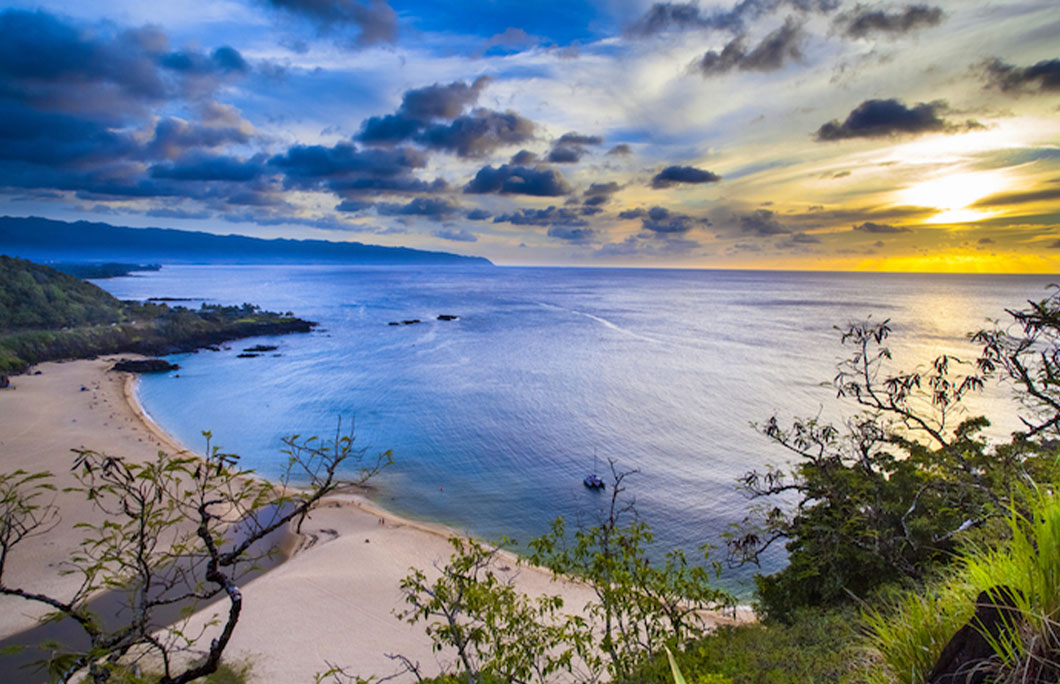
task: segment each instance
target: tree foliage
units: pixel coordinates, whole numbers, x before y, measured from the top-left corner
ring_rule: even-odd
[[[73,472],[79,484],[71,491],[82,494],[102,512],[101,522],[77,523],[85,535],[65,570],[81,580],[71,596],[55,596],[6,583],[3,571],[8,562],[31,538],[47,534],[62,512],[45,496],[52,488],[50,473],[0,475],[0,593],[47,606],[51,613],[46,619],[72,619],[87,638],[87,648],[60,645],[46,664],[52,676],[64,682],[84,677],[97,684],[109,681],[113,674],[145,661],[160,671],[159,684],[182,684],[215,671],[239,619],[243,600],[239,584],[248,569],[269,552],[260,545],[271,533],[291,523],[298,524],[323,497],[347,482],[339,475],[361,466],[357,481],[364,482],[389,461],[389,451],[370,461],[363,449],[356,448],[352,434],[338,434],[330,441],[294,436],[284,440],[289,461],[285,475],[275,485],[238,466],[238,457],[209,446],[203,458],[159,452],[154,459],[138,464],[90,450],[78,450]],[[92,612],[88,599],[102,589],[120,594],[123,608],[118,622]],[[220,599],[228,612],[196,632],[188,632],[189,618],[196,609]],[[180,606],[184,617],[171,625],[159,616],[167,607]],[[207,638],[209,643],[202,658],[190,657]]]
[[[972,339],[983,344],[982,354],[973,362],[945,355],[915,372],[895,372],[890,369],[889,322],[853,324],[842,332],[841,341],[854,347],[850,358],[840,364],[833,382],[838,398],[851,402],[859,410],[840,427],[814,418],[796,420],[785,428],[775,416],[759,427],[761,433],[796,457],[790,467],[748,472],[739,483],[754,504],[749,515],[727,539],[731,563],[756,562],[764,550],[777,541],[785,541],[790,565],[773,575],[757,578],[760,601],[766,613],[783,620],[798,606],[836,604],[854,596],[863,597],[884,583],[921,578],[935,566],[952,558],[961,534],[1003,513],[1013,503],[1012,484],[1022,481],[1051,481],[1058,470],[1051,443],[1035,438],[1057,429],[1060,412],[1057,373],[1060,300],[1056,293],[1025,311],[1012,311],[1014,328],[979,332]],[[990,444],[981,431],[990,424],[984,417],[966,417],[961,400],[998,375],[1014,383],[1019,396],[1032,411],[1032,419],[1023,419],[1028,429],[1006,443]]]

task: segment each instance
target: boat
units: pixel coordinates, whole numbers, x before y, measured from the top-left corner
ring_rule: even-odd
[[[605,484],[602,479],[598,477],[596,473],[597,459],[595,452],[594,454],[594,465],[593,472],[590,473],[584,478],[583,483],[587,488],[597,490],[602,490],[605,488]]]

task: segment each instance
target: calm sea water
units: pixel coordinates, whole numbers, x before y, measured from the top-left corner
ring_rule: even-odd
[[[180,373],[144,377],[139,390],[148,413],[189,447],[203,446],[202,430],[211,430],[217,443],[266,476],[276,476],[285,464],[280,438],[287,434],[333,435],[338,418],[355,419],[357,442],[375,452],[391,448],[396,463],[377,479],[379,502],[400,513],[440,521],[490,540],[505,534],[521,543],[545,531],[555,517],[591,524],[606,498],[580,484],[596,458],[602,471],[610,458],[619,470],[640,470],[627,481],[641,517],[654,527],[660,549],[717,543],[719,534],[744,515],[748,502],[735,488],[735,478],[751,468],[784,461],[787,455],[750,427],[776,413],[783,417],[842,414],[827,381],[845,351],[833,326],[868,317],[893,320],[896,361],[908,370],[944,351],[974,357],[965,335],[1031,298],[1044,298],[1050,277],[515,268],[224,266],[167,266],[158,272],[98,282],[120,298],[183,297],[228,304],[250,302],[321,322],[313,334],[241,340],[226,350],[174,356]],[[236,354],[255,343],[278,344],[278,354],[240,360]],[[986,397],[993,415],[1013,416],[1015,407],[998,397]],[[421,318],[419,325],[388,327],[388,321]],[[455,322],[436,321],[438,314],[459,315]]]

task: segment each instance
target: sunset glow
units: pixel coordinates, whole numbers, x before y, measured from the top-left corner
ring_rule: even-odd
[[[157,12],[152,3],[15,0],[0,15],[2,105],[8,133],[0,147],[0,200],[5,214],[247,235],[363,242],[484,256],[499,264],[812,269],[1055,270],[1060,247],[1060,119],[1056,114],[1060,64],[1055,36],[1040,28],[1056,23],[1056,3],[940,0],[929,5],[707,0],[692,3],[583,1],[535,6],[475,0],[452,10],[418,0],[192,1]]]

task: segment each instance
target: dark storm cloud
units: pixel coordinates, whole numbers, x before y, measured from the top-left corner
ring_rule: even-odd
[[[788,60],[797,60],[801,58],[800,45],[804,36],[800,25],[789,17],[783,25],[763,38],[761,42],[749,51],[745,47],[743,37],[739,37],[727,43],[721,51],[709,51],[695,64],[703,76],[713,76],[727,73],[733,70],[767,72],[776,71],[782,68]]]
[[[241,144],[249,142],[250,136],[242,127],[227,125],[206,125],[196,122],[191,122],[173,117],[167,117],[158,121],[155,127],[154,136],[145,146],[145,155],[149,158],[174,158],[189,149],[203,147],[212,148],[232,143]]]
[[[969,121],[962,124],[954,124],[946,121],[939,115],[948,111],[945,102],[920,103],[909,108],[897,99],[876,99],[865,101],[852,111],[841,124],[836,119],[821,126],[815,136],[818,141],[833,141],[854,138],[871,138],[901,135],[917,135],[938,132],[953,132],[981,127],[977,122]]]
[[[405,141],[414,141],[428,148],[450,152],[462,157],[481,157],[501,147],[523,143],[533,138],[535,126],[533,122],[512,111],[500,112],[483,108],[476,109],[467,114],[462,114],[464,108],[475,103],[490,79],[482,77],[470,84],[459,82],[443,85],[438,84],[406,92],[400,109],[396,113],[365,120],[356,139],[367,144],[392,146]]]
[[[397,37],[397,15],[385,0],[262,0],[266,5],[306,19],[316,26],[320,32],[325,33],[345,30],[352,27],[358,30],[356,45],[367,46],[380,43],[394,43]]]
[[[479,239],[476,235],[466,230],[453,230],[443,229],[432,232],[433,235],[442,239],[459,242],[475,242]]]
[[[1060,91],[1060,59],[1043,60],[1029,67],[1019,67],[1007,64],[998,59],[994,59],[984,63],[984,72],[988,85],[1006,92],[1032,91]]]
[[[627,156],[632,154],[632,150],[628,144],[623,143],[614,146],[605,153],[609,156]]]
[[[593,241],[596,235],[594,230],[590,228],[586,228],[572,227],[568,225],[554,225],[548,229],[547,234],[550,237],[566,241],[575,244],[586,244]]]
[[[213,102],[212,93],[218,86],[248,73],[249,66],[236,49],[223,46],[210,52],[170,50],[166,35],[154,27],[119,31],[108,25],[84,28],[46,13],[9,10],[0,13],[0,166],[0,186],[71,190],[85,198],[184,196],[221,202],[232,188],[208,189],[207,182],[245,182],[260,175],[260,160],[241,162],[203,151],[249,142],[251,128],[234,107]],[[159,106],[199,113],[201,121],[154,116]]]
[[[784,7],[806,13],[828,13],[835,10],[840,4],[840,0],[740,0],[730,11],[717,10],[707,13],[694,2],[683,3],[667,2],[656,3],[636,22],[627,31],[628,35],[644,37],[663,33],[692,30],[722,30],[736,33],[743,32],[747,22]]]
[[[436,119],[454,119],[462,114],[465,108],[476,103],[482,91],[490,82],[489,77],[480,77],[470,84],[462,81],[445,84],[437,84],[407,91],[397,112],[383,116],[365,119],[357,140],[370,144],[395,144],[410,139]]]
[[[617,182],[609,182],[607,183],[593,183],[583,194],[583,202],[586,207],[599,207],[607,203],[611,200],[613,194],[621,188]]]
[[[412,169],[421,168],[426,165],[426,157],[422,152],[409,148],[359,150],[351,143],[338,143],[334,147],[294,145],[285,154],[274,156],[267,163],[285,173],[287,187],[314,187],[322,180],[360,175],[375,177],[392,177],[406,174]]]
[[[219,155],[193,154],[173,162],[166,162],[151,166],[149,171],[152,178],[179,180],[247,182],[264,174],[263,158],[244,160]]]
[[[781,224],[775,216],[773,211],[765,209],[757,209],[750,213],[739,216],[739,223],[742,231],[746,233],[751,233],[758,236],[772,236],[792,233],[791,229]]]
[[[669,235],[686,233],[693,228],[698,219],[688,215],[674,213],[663,207],[656,206],[648,210],[641,218],[643,229],[655,234]]]
[[[548,162],[555,163],[577,163],[583,155],[587,153],[582,147],[561,145],[552,148],[547,159]]]
[[[333,208],[338,212],[357,213],[367,210],[374,206],[371,202],[355,200],[344,200]]]
[[[668,188],[678,184],[694,184],[711,183],[719,181],[721,177],[713,172],[689,166],[671,166],[664,169],[654,176],[651,183],[652,187],[658,189]]]
[[[535,162],[539,159],[537,154],[524,149],[521,150],[511,157],[510,163],[517,166],[524,166]]]
[[[378,213],[382,215],[399,216],[421,216],[439,221],[452,216],[461,211],[460,207],[441,198],[423,197],[416,197],[404,205],[384,203],[376,206]]]
[[[414,139],[428,147],[452,152],[462,157],[480,157],[500,147],[522,143],[532,139],[535,126],[533,122],[512,111],[501,112],[485,109],[476,109],[468,115],[460,116],[448,124],[431,125]]]
[[[465,214],[465,217],[469,220],[476,221],[489,220],[493,215],[488,211],[481,209],[472,209]]]
[[[574,132],[568,132],[560,137],[556,143],[558,145],[587,146],[603,145],[604,141],[601,136],[584,135]]]
[[[852,230],[857,231],[875,234],[892,234],[912,232],[909,228],[902,226],[896,226],[889,224],[883,224],[867,221],[861,224],[854,225]]]
[[[853,38],[861,38],[874,33],[883,33],[895,37],[903,35],[919,29],[938,25],[943,19],[943,9],[923,4],[908,5],[899,10],[890,12],[870,5],[858,4],[852,10],[844,12],[837,16],[834,24],[841,34]]]
[[[67,23],[44,11],[5,10],[0,16],[0,98],[16,101],[38,109],[80,114],[114,124],[135,120],[148,112],[148,106],[177,98],[206,96],[222,82],[243,75],[247,66],[241,55],[231,47],[218,48],[209,54],[194,51],[170,52],[166,35],[157,29],[149,27],[113,33],[96,32]]]
[[[479,170],[476,175],[464,188],[464,192],[470,194],[500,193],[519,194],[538,196],[558,196],[570,194],[571,189],[565,178],[558,172],[552,169],[519,167],[505,164],[497,168],[486,166]]]
[[[512,213],[497,215],[492,222],[497,223],[505,222],[515,225],[544,226],[552,226],[559,225],[571,227],[580,227],[587,226],[588,222],[583,219],[576,213],[568,209],[551,206],[545,209],[538,209],[524,208]]]

